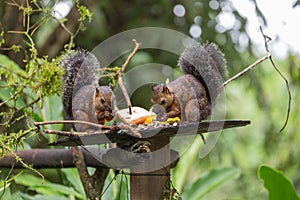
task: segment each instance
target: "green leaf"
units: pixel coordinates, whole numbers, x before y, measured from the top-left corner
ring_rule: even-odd
[[[63,168],[65,169],[61,169],[61,170],[64,174],[67,180],[73,185],[77,192],[78,192],[84,196],[85,196],[85,194],[83,186],[80,178],[76,168]]]
[[[183,199],[196,200],[197,200],[204,196],[204,195],[220,186],[227,181],[237,178],[240,176],[240,169],[232,167],[233,168],[225,168],[215,169],[211,171],[207,174],[202,177],[201,177],[189,188],[183,193]]]
[[[5,190],[0,190],[1,198],[1,200],[4,199],[14,200],[18,200],[21,199],[18,194],[17,196],[16,193],[12,193],[11,191],[11,187],[7,187]]]
[[[272,200],[280,200],[285,199],[294,200],[298,200],[300,199],[294,188],[293,184],[290,179],[285,176],[281,171],[277,170],[265,165],[261,165],[258,171],[258,174],[259,178],[263,180],[265,188],[269,191],[269,199]]]
[[[26,72],[22,69],[13,61],[9,59],[6,55],[0,54],[0,64],[4,66],[9,69],[13,70],[15,72],[20,74],[21,75],[26,76]]]
[[[2,187],[1,185],[0,189],[0,193],[4,191],[2,190],[4,190],[9,187],[11,183],[10,182],[8,183],[4,186]]]
[[[19,109],[25,106],[25,103],[23,99],[19,96],[16,101],[13,99],[7,102],[6,104],[8,107],[12,107],[16,106],[17,109]],[[3,88],[2,90],[1,88],[0,96],[0,100],[5,101],[11,97],[14,92],[11,88]],[[0,86],[4,86],[5,84],[5,82],[0,80]]]
[[[19,175],[23,173],[22,171],[12,177],[5,181],[7,183],[5,184],[5,183],[1,181],[0,184],[0,192],[3,190],[4,186],[4,184],[6,189],[10,184],[11,181],[15,179],[14,178],[18,177]]]
[[[39,185],[34,185],[29,187],[29,190],[35,191],[39,194],[42,194],[46,196],[54,195],[57,196],[64,196],[64,195],[61,191],[61,189],[55,188],[50,187],[48,184],[42,185],[43,184]]]
[[[49,195],[50,196],[46,195],[48,196],[38,194],[33,196],[26,194],[27,193],[18,192],[19,196],[21,196],[18,198],[15,199],[17,200],[22,199],[20,197],[25,200],[70,200],[70,198],[65,197],[61,196]]]
[[[41,177],[37,177],[29,174],[23,174],[17,177],[15,177],[14,181],[18,184],[20,184],[26,186],[33,186],[35,185],[42,184],[42,179]],[[44,184],[48,183],[48,181],[46,180],[44,180]]]
[[[62,113],[63,109],[61,98],[62,97],[54,95],[52,96],[44,97],[44,108],[46,120],[52,121],[50,120],[56,120],[63,119]],[[61,130],[63,126],[62,124],[55,124],[53,125],[48,125],[49,129],[57,130]],[[57,139],[56,137],[58,136],[49,134],[47,135],[49,142],[53,142]]]
[[[30,114],[30,116],[34,121],[39,122],[43,121],[43,120],[39,113],[35,112],[32,112],[30,109],[26,108],[24,110],[25,112]]]
[[[180,174],[180,176],[175,176],[173,181],[176,189],[177,189],[180,194],[185,185],[188,175],[193,164],[195,160],[199,155],[199,153],[203,144],[203,141],[200,136],[197,136],[192,143],[192,144],[180,159],[174,172],[176,174]]]
[[[52,183],[45,179],[43,184],[41,183],[42,179],[38,177],[28,174],[22,174],[14,179],[14,181],[18,184],[25,185],[23,186],[28,186],[30,190],[36,191],[38,193],[45,195],[53,195],[62,196],[66,195],[70,196],[74,196],[80,199],[84,199],[84,196],[75,191],[73,187],[68,187],[63,185]]]

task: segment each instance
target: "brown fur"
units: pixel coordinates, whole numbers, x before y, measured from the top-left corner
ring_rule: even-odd
[[[92,85],[88,85],[79,89],[73,98],[72,105],[72,109],[74,120],[78,120],[91,122],[99,124],[103,124],[107,121],[111,121],[114,117],[115,109],[116,104],[114,95],[110,87],[106,86],[96,87]],[[75,127],[77,131],[86,131],[94,128],[87,125],[81,124],[76,124]]]
[[[153,92],[153,96],[151,100],[152,104],[158,104],[165,108],[167,118],[171,118],[178,117],[184,121],[197,121],[205,119],[209,116],[211,109],[210,103],[209,103],[205,89],[202,85],[194,76],[190,75],[185,75],[181,77],[166,85],[162,84],[158,85],[154,85],[152,88]]]
[[[184,50],[179,59],[178,63],[185,75],[182,76],[166,85],[156,85],[152,86],[153,96],[151,100],[153,105],[154,111],[160,119],[179,117],[183,121],[199,121],[207,118],[211,114],[211,110],[215,103],[218,95],[222,92],[224,79],[226,76],[226,69],[224,55],[214,43],[207,43],[203,45],[195,43]],[[162,116],[164,111],[166,116]],[[159,105],[162,108],[158,108]]]
[[[63,98],[64,114],[66,120],[77,120],[90,122],[103,125],[107,121],[111,121],[114,117],[116,107],[115,98],[111,87],[105,86],[99,86],[98,83],[100,72],[100,64],[94,54],[80,48],[75,51],[68,54],[63,58],[62,66],[66,69],[66,73],[64,77]],[[81,124],[75,124],[74,128],[78,131],[88,131],[93,130],[96,128]]]

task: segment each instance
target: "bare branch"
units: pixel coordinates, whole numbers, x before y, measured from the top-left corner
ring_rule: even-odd
[[[142,136],[140,132],[129,124],[125,123],[127,124],[121,124],[117,126],[121,129],[125,129],[129,130],[132,134],[132,136],[139,138],[143,137]]]
[[[44,129],[43,132],[49,134],[54,134],[62,136],[85,136],[95,134],[99,134],[99,132],[90,133],[86,132],[74,132],[64,131],[52,130]],[[101,134],[112,133],[108,131],[109,132],[105,131],[107,132],[102,131]]]
[[[252,69],[259,64],[265,60],[270,58],[271,56],[271,55],[268,51],[267,55],[266,55],[263,57],[259,59],[255,62],[246,68],[242,71],[237,74],[229,79],[222,84],[225,86],[232,81],[240,77]]]
[[[285,122],[283,126],[280,130],[281,133],[285,128],[288,122],[290,113],[291,103],[291,94],[288,81],[284,76],[279,70],[276,66],[272,58],[273,57],[270,57],[270,61],[272,64],[274,68],[282,78],[284,81],[285,82],[288,94],[288,108],[287,110]]]
[[[73,163],[74,163],[77,169],[86,194],[88,199],[96,199],[100,196],[102,191],[101,190],[99,191],[95,182],[88,172],[86,163],[83,154],[79,148],[79,147],[76,146],[71,148],[72,155],[73,159]]]
[[[54,124],[84,124],[92,126],[98,128],[103,129],[107,129],[111,130],[115,128],[115,126],[109,126],[98,124],[97,124],[90,122],[85,121],[71,120],[57,120],[53,121],[49,121],[39,122],[34,122],[34,125],[38,127],[39,129],[39,126],[43,125]]]
[[[129,109],[129,113],[131,116],[132,112],[131,107],[132,107],[131,103],[130,98],[124,84],[122,77],[122,75],[125,70],[125,69],[132,58],[137,51],[141,43],[138,43],[134,38],[133,41],[135,43],[135,47],[133,51],[130,54],[122,66],[121,69],[118,70],[117,74],[118,78],[118,82],[121,90],[125,98],[127,105]]]
[[[275,63],[272,58],[272,57],[271,53],[269,59],[271,63],[274,68],[284,81],[287,89],[288,95],[288,107],[285,121],[283,126],[280,130],[281,133],[285,128],[288,122],[290,113],[291,103],[291,94],[288,80],[285,77],[276,66]],[[262,27],[260,27],[261,34],[263,35],[265,43],[265,50],[269,53],[268,43],[271,39],[270,37],[266,36],[263,32]]]
[[[29,149],[27,150],[17,151],[7,155],[0,159],[0,168],[10,168],[14,165],[14,169],[27,168],[21,162],[27,163],[27,165],[31,165],[34,169],[49,168],[71,168],[76,166],[73,161],[71,149]],[[118,168],[127,168],[128,166],[137,165],[141,163],[136,161],[143,161],[140,158],[141,154],[132,152],[131,149],[128,151],[121,151],[117,148],[109,148],[107,149],[95,147],[81,147],[80,150],[84,157],[85,163],[88,167],[103,168],[108,168],[107,166]],[[172,160],[178,159],[178,153],[172,150],[171,152]]]
[[[135,43],[135,47],[134,49],[130,54],[122,66],[121,71],[122,72],[124,72],[126,67],[127,67],[128,64],[135,54],[139,48],[141,44],[142,43],[138,43],[135,39],[131,40]]]
[[[211,121],[202,121],[198,123],[193,123],[174,125],[163,124],[159,125],[147,126],[148,127],[138,129],[138,131],[142,136],[142,140],[146,138],[154,137],[158,138],[166,136],[171,137],[175,135],[180,136],[195,135],[196,133],[201,134],[203,133],[217,131],[229,128],[248,126],[251,122],[247,120],[213,120]],[[96,132],[93,134],[86,134],[86,135],[63,138],[57,141],[49,144],[56,146],[74,146],[83,145],[104,144],[108,142],[107,137],[112,142],[123,144],[133,141],[137,141],[141,140],[134,135],[130,135],[135,137],[129,137],[129,132],[122,131],[126,128],[121,128],[121,132],[112,132],[109,134],[97,134]],[[152,134],[155,133],[155,135]]]
[[[259,64],[267,59],[269,59],[271,63],[274,68],[284,81],[285,82],[288,93],[288,107],[285,122],[283,126],[280,130],[280,132],[282,132],[286,126],[289,119],[291,103],[291,94],[288,81],[276,66],[272,58],[272,55],[269,50],[268,43],[270,40],[271,42],[271,38],[263,33],[262,27],[260,27],[260,30],[262,35],[264,39],[264,44],[266,52],[266,55],[259,59],[255,62],[243,70],[223,83],[224,87],[225,86],[232,81],[240,77],[252,69]]]
[[[140,138],[142,137],[140,133],[133,127],[127,124],[121,124],[110,126],[103,125],[85,121],[69,120],[58,120],[56,121],[34,122],[34,125],[39,129],[41,125],[54,124],[85,124],[104,130],[109,130],[112,132],[117,132],[117,130],[124,129],[125,129],[129,130],[132,134],[132,136]],[[43,131],[46,133],[51,134],[56,134],[66,136],[80,136],[92,134],[94,133],[81,132],[73,132],[61,131],[44,129]],[[102,132],[104,131],[100,132],[103,134],[109,133],[111,132]],[[99,132],[94,132],[97,133],[99,134]]]
[[[72,158],[72,154],[70,149],[30,149],[26,150],[14,152],[0,159],[0,168],[9,168],[14,165],[14,169],[25,168],[27,167],[22,164],[27,162],[27,165],[32,165],[34,169],[47,168],[64,168],[75,167]],[[92,167],[106,167],[100,160],[100,156],[105,154],[110,150],[106,149],[91,148],[81,149],[81,150],[85,158],[86,165]],[[99,157],[95,158],[90,152],[96,152]],[[112,155],[115,157],[116,159],[116,155]]]
[[[132,106],[131,101],[126,89],[122,78],[120,74],[118,77],[118,83],[123,94],[125,98],[127,105],[129,109],[129,113],[130,115],[132,114],[132,110],[131,108]]]

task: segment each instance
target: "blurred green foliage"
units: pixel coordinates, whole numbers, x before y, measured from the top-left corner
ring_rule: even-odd
[[[34,27],[34,35],[31,28],[24,37],[17,33],[15,38],[6,32],[12,30],[12,24],[19,24],[22,28],[22,21],[10,23],[3,21],[1,25],[0,84],[1,141],[9,141],[8,148],[1,150],[1,154],[19,148],[18,144],[26,148],[49,147],[45,145],[56,138],[43,135],[29,137],[27,122],[57,119],[63,119],[61,99],[58,95],[61,87],[60,79],[63,72],[58,69],[60,50],[71,48],[75,45],[88,49],[92,49],[108,37],[126,30],[139,27],[154,26],[169,28],[189,35],[191,26],[195,25],[201,28],[201,36],[195,39],[200,42],[209,41],[217,43],[224,53],[228,64],[229,78],[262,56],[252,42],[246,30],[248,20],[235,9],[230,1],[201,1],[197,0],[185,1],[141,1],[137,0],[115,1],[91,1],[88,11],[75,2],[83,17],[79,20],[73,16],[67,16],[68,20],[62,19],[47,18],[54,4],[45,4],[46,13],[33,12],[30,26]],[[198,156],[203,144],[201,138],[196,138],[190,148],[181,158],[171,177],[175,187],[183,197],[200,196],[204,199],[265,199],[271,196],[257,177],[257,172],[262,163],[280,170],[294,184],[296,192],[300,193],[299,159],[300,125],[299,108],[300,96],[300,56],[292,53],[284,60],[275,60],[277,66],[289,80],[292,96],[291,115],[286,129],[282,133],[278,133],[284,122],[287,109],[287,90],[283,81],[268,60],[260,64],[250,72],[226,86],[226,119],[251,119],[251,125],[241,128],[224,130],[216,145],[208,155],[200,160]],[[6,185],[0,182],[0,193],[4,192],[2,198],[7,199],[85,199],[81,183],[75,169],[63,169],[54,171],[45,170],[43,174],[47,180],[43,186],[41,179],[34,177],[26,170],[20,175],[6,181]],[[137,53],[128,67],[128,71],[136,66],[147,63],[160,63],[175,67],[177,56],[150,50],[144,50]],[[63,35],[55,36],[57,25],[69,22],[81,24],[77,27],[84,32],[74,31],[62,45],[57,47],[51,37],[63,41]],[[104,199],[117,198],[122,187],[121,199],[127,199],[126,179],[118,177],[104,194]],[[138,89],[132,96],[132,104],[150,108],[151,87],[146,86]],[[234,26],[228,29],[217,20],[222,12],[230,12],[235,20]],[[176,16],[172,10],[176,4],[184,5],[185,16]],[[11,5],[7,4],[1,8],[0,16],[3,20],[7,20],[7,13]],[[256,7],[257,18],[261,18],[262,26],[267,25],[262,12]],[[1,180],[5,179],[10,170],[2,169],[0,173]],[[110,171],[105,187],[114,179],[114,173]],[[43,19],[36,30],[34,25],[39,19]],[[22,107],[25,114],[14,113]],[[120,59],[115,62],[112,67],[124,62]],[[267,181],[274,182],[275,178],[270,176]],[[61,129],[61,125],[50,128]],[[33,104],[25,109],[24,105]],[[151,79],[151,74],[147,74],[147,78]],[[27,52],[26,56],[19,53]],[[11,50],[5,52],[2,48]],[[239,38],[245,38],[242,42]],[[10,177],[14,177],[15,171]],[[69,1],[58,1],[58,3]]]
[[[226,181],[227,181],[231,179],[238,178],[240,174],[240,170],[236,168],[218,168],[220,169],[215,169],[204,175],[196,181],[188,188],[186,188],[186,190],[183,194],[183,199],[196,200],[203,198],[207,193],[213,190],[217,187],[221,185]]]

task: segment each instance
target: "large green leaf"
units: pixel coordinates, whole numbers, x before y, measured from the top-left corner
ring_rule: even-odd
[[[62,114],[62,110],[63,110],[61,98],[62,97],[54,95],[52,96],[44,97],[43,100],[44,106],[43,108],[45,116],[45,120],[50,120],[48,121],[54,120],[58,120],[63,119]],[[54,124],[52,125],[48,125],[47,128],[55,130],[61,130],[63,126],[62,124]],[[53,134],[49,134],[47,135],[49,142],[53,142],[56,141],[57,137],[57,136]]]
[[[0,64],[11,70],[13,70],[15,72],[20,74],[21,75],[26,76],[26,72],[22,69],[13,61],[6,56],[7,55],[0,54]]]
[[[0,96],[0,100],[5,101],[11,97],[14,93],[15,91],[10,88],[1,88]],[[25,104],[24,100],[20,97],[18,97],[17,100],[12,99],[6,103],[7,106],[12,107],[16,106],[17,109],[19,109],[25,106]],[[0,86],[3,86],[7,84],[4,81],[0,80]]]
[[[26,72],[22,69],[20,68],[18,64],[17,64],[8,57],[6,55],[0,54],[0,77],[3,73],[5,75],[9,74],[10,76],[8,77],[13,77],[14,82],[18,84],[20,83],[14,79],[19,76],[22,77],[26,77]],[[25,106],[25,103],[21,96],[19,95],[7,102],[6,103],[7,106],[12,107],[16,106],[17,110]],[[16,92],[14,89],[7,87],[1,88],[0,96],[0,100],[5,101],[10,98]],[[8,78],[4,80],[0,80],[0,86],[8,85],[6,84],[9,83],[10,78]]]
[[[203,141],[201,137],[200,136],[196,136],[194,140],[190,147],[188,149],[180,159],[175,169],[174,173],[180,175],[178,176],[174,176],[174,183],[175,187],[180,194],[184,187],[189,173],[192,166],[199,155],[199,153],[203,144]]]
[[[281,200],[285,199],[292,200],[298,200],[300,199],[294,188],[293,184],[282,172],[265,165],[261,165],[258,171],[258,174],[259,178],[263,180],[265,188],[269,191],[269,199],[272,200]]]
[[[199,178],[191,187],[184,191],[183,195],[183,199],[193,200],[197,200],[201,198],[206,194],[216,188],[220,186],[227,181],[237,178],[240,176],[240,169],[233,167],[231,168],[225,168],[215,169],[211,171],[207,174],[202,177]]]
[[[83,195],[75,191],[74,188],[65,186],[63,185],[52,183],[46,180],[45,179],[43,185],[42,182],[41,178],[28,174],[22,174],[14,179],[14,180],[17,184],[21,184],[25,186],[28,186],[30,190],[36,191],[37,193],[45,195],[53,195],[62,196],[66,195],[70,196],[74,196],[81,199],[85,199]]]
[[[48,196],[38,194],[34,195],[34,196],[26,194],[27,193],[25,193],[19,192],[15,194],[18,194],[17,198],[11,199],[14,200],[20,200],[22,198],[24,200],[69,200],[73,198],[71,198],[62,196],[52,195],[46,195]]]
[[[12,190],[11,187],[9,187],[4,190],[6,191],[0,191],[0,193],[2,196],[1,195],[1,200],[3,199],[4,200],[19,200],[24,199],[21,196],[19,190],[18,192],[14,192],[14,193],[10,190]]]
[[[13,178],[15,178],[24,172],[21,172],[23,171],[20,172],[7,180],[4,182],[1,180],[0,185],[0,192],[2,190],[5,185],[5,188],[9,186],[6,185],[11,184],[9,183],[15,179]]]
[[[77,192],[78,192],[84,196],[85,196],[85,194],[83,186],[77,170],[76,168],[63,168],[65,169],[61,169],[61,170],[64,174],[67,180],[73,185]]]

